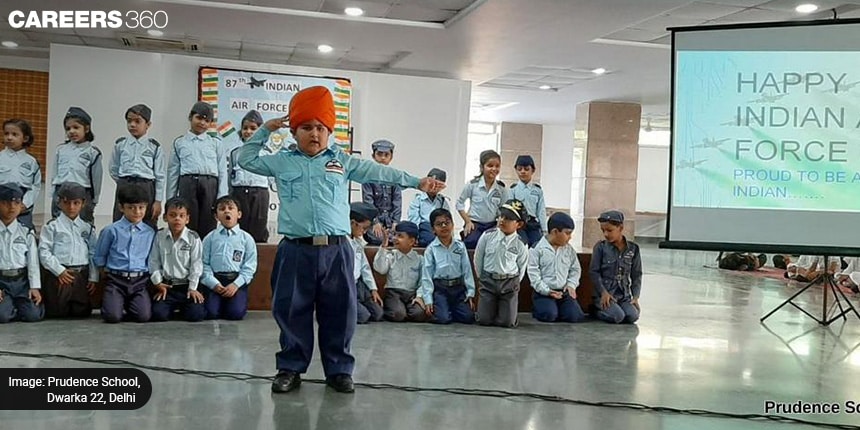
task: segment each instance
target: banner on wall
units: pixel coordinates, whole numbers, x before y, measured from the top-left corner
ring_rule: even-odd
[[[241,145],[240,131],[242,118],[251,110],[257,110],[265,121],[288,114],[290,99],[302,89],[314,86],[325,86],[332,92],[336,113],[335,127],[330,138],[332,143],[347,152],[351,152],[350,124],[351,116],[352,84],[350,80],[345,78],[308,76],[238,70],[203,66],[198,69],[198,98],[212,105],[215,112],[215,120],[209,134],[220,136],[223,144],[230,148]],[[265,145],[267,152],[273,154],[295,143],[289,129],[283,128],[272,133],[269,140]],[[270,186],[269,224],[276,223],[279,209],[279,200],[274,189]]]
[[[345,78],[323,77],[270,73],[210,67],[199,67],[199,99],[214,106],[217,128],[215,132],[225,140],[239,139],[241,120],[248,111],[257,110],[262,116],[264,121],[288,114],[290,100],[301,89],[314,86],[325,86],[333,93],[336,112],[336,121],[331,142],[347,152],[351,149],[349,132],[350,126],[352,86],[350,80]],[[266,146],[273,153],[295,142],[288,129],[284,128],[272,134]]]

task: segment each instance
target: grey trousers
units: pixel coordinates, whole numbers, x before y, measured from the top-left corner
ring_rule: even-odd
[[[357,302],[357,324],[364,324],[372,321],[377,322],[382,320],[383,316],[383,308],[372,300],[371,291],[361,279],[356,282]]]
[[[518,276],[505,280],[496,280],[483,276],[480,280],[481,286],[479,290],[479,300],[477,310],[477,320],[480,325],[494,325],[504,327],[517,327],[518,295],[520,287]]]
[[[413,322],[427,322],[429,318],[421,307],[417,304],[412,303],[416,296],[416,292],[403,290],[392,288],[386,288],[383,297],[383,304],[384,318],[389,321],[398,322],[406,321]]]

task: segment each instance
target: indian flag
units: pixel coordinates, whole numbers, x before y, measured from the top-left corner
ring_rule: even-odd
[[[219,136],[220,135],[223,139],[224,138],[236,132],[236,128],[233,125],[231,121],[228,121],[218,127],[217,131]]]

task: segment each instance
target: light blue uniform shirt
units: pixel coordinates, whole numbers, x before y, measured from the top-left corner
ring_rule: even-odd
[[[95,227],[78,216],[74,221],[61,212],[58,217],[48,222],[40,231],[39,254],[42,266],[58,277],[69,266],[78,266],[89,265],[89,281],[98,282],[99,274],[92,262],[97,242]]]
[[[479,238],[474,255],[475,269],[479,276],[491,274],[504,275],[518,275],[518,281],[522,281],[526,271],[528,262],[528,249],[516,232],[507,235],[497,228],[493,228],[488,230]]]
[[[447,198],[441,194],[437,194],[435,198],[431,200],[426,192],[420,192],[413,200],[409,206],[407,215],[409,220],[419,226],[423,222],[430,223],[430,214],[433,210],[442,208],[450,211],[450,206]]]
[[[436,238],[425,249],[421,283],[417,296],[422,297],[425,303],[429,305],[433,304],[433,294],[434,290],[433,279],[450,279],[463,278],[466,289],[466,298],[474,297],[475,291],[475,283],[472,269],[466,247],[462,241],[454,239],[450,247],[446,247]]]
[[[106,268],[112,270],[131,272],[148,272],[148,259],[156,231],[142,221],[132,225],[124,216],[121,219],[104,228],[99,235],[92,263],[99,268]]]
[[[239,154],[239,150],[243,145],[241,141],[237,144],[231,145],[228,154],[228,169],[230,177],[230,187],[254,187],[269,188],[271,178],[265,176],[252,173],[242,168],[238,162]],[[259,156],[267,156],[271,154],[267,149],[261,149]]]
[[[563,291],[565,287],[577,288],[580,282],[581,268],[575,248],[569,244],[555,249],[545,236],[529,251],[528,274],[532,288],[541,295],[548,295],[552,291]]]
[[[354,253],[354,278],[356,282],[361,278],[370,291],[375,291],[378,289],[369,263],[366,257],[364,250],[365,243],[362,238],[350,238],[350,245],[352,246]]]
[[[8,226],[0,222],[0,270],[11,270],[27,268],[29,284],[30,289],[41,289],[39,259],[38,250],[34,231],[28,227],[21,224],[15,219]],[[3,300],[11,300],[7,296]]]
[[[144,135],[139,139],[129,135],[116,140],[109,168],[110,176],[115,180],[124,177],[136,177],[155,181],[155,201],[164,201],[165,169],[163,148],[157,141]]]
[[[23,149],[15,151],[7,147],[0,152],[0,176],[3,182],[14,183],[25,190],[22,201],[26,209],[31,210],[39,195],[41,188],[41,169],[36,159]]]
[[[220,223],[217,228],[206,236],[203,241],[203,274],[200,282],[212,290],[220,283],[215,276],[215,272],[239,272],[238,276],[233,283],[240,288],[250,283],[257,270],[257,250],[255,242],[252,236],[237,225],[230,229],[225,228]]]
[[[527,184],[520,181],[511,186],[510,192],[513,198],[522,201],[529,215],[535,217],[540,223],[541,229],[544,234],[548,233],[547,222],[546,206],[543,192],[540,186],[533,181]]]
[[[206,175],[218,178],[218,197],[227,195],[229,182],[225,150],[220,139],[206,134],[196,135],[189,131],[174,140],[167,171],[167,196],[172,197],[177,196],[179,177],[183,175]]]
[[[379,274],[387,275],[385,289],[389,288],[411,292],[415,292],[420,286],[424,258],[412,249],[407,255],[395,249],[390,249],[380,248],[374,258],[373,267]]]
[[[103,173],[101,151],[89,142],[78,143],[66,142],[59,145],[56,158],[56,165],[50,184],[57,186],[66,182],[76,183],[86,188],[92,188],[94,205],[98,203],[102,184]]]
[[[479,177],[467,183],[456,203],[456,211],[465,210],[465,203],[468,199],[470,203],[468,212],[469,218],[473,221],[484,223],[490,223],[495,222],[499,214],[499,207],[505,202],[510,199],[509,191],[502,182],[496,181],[488,190],[485,181],[483,177]]]
[[[356,158],[332,145],[312,158],[297,149],[281,151],[270,156],[260,156],[260,151],[271,133],[265,128],[260,128],[256,133],[239,151],[239,164],[248,171],[262,175],[275,176],[281,206],[278,222],[278,232],[289,238],[298,238],[322,235],[349,235],[351,231],[349,217],[349,181],[360,182],[384,182],[416,189],[420,182],[418,178],[396,169],[382,165],[374,161]]]

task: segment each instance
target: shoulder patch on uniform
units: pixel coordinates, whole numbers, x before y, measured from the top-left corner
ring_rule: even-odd
[[[189,237],[193,238],[198,239],[200,238],[199,234],[196,231],[188,229],[188,233]]]
[[[476,178],[475,178],[469,181],[469,183],[475,184],[479,182],[480,177]]]
[[[49,225],[57,220],[57,218],[54,218],[50,219],[50,220],[46,222],[45,226]]]
[[[177,141],[178,141],[184,137],[184,135],[185,134],[177,136],[173,141],[174,146],[175,145]]]
[[[541,188],[540,184],[535,183],[534,186],[540,189],[541,189]]]
[[[97,156],[101,156],[101,152],[99,148],[93,145],[90,147],[92,148],[96,151],[97,155]]]
[[[517,187],[518,185],[518,183],[511,185],[511,187],[509,188],[513,189]]]
[[[126,137],[120,137],[115,140],[115,144],[120,144],[120,143],[125,141],[126,139]]]
[[[496,180],[497,184],[503,187],[507,186],[505,184],[505,183],[500,180]]]
[[[160,144],[157,140],[153,138],[148,138],[149,142],[155,146],[158,147],[160,146]]]

